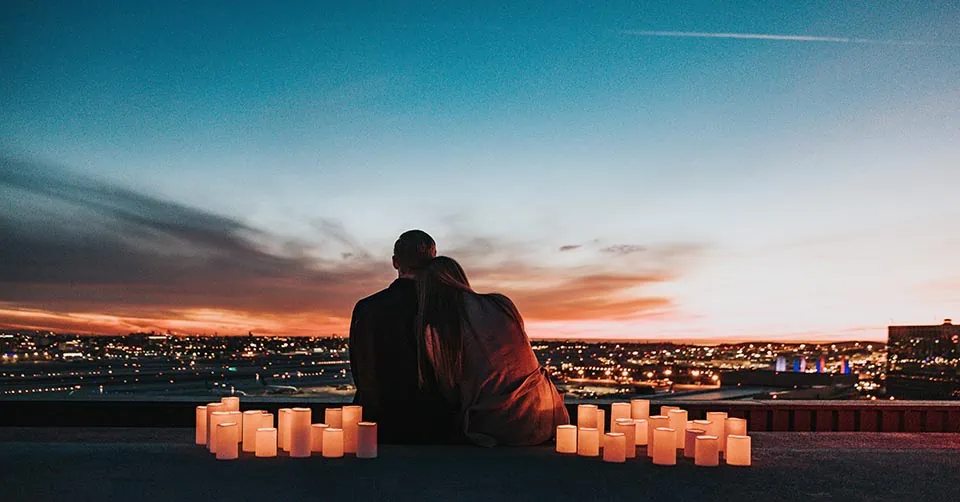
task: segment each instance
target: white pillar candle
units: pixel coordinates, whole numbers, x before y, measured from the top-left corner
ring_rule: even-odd
[[[322,453],[323,437],[323,431],[329,427],[329,425],[320,423],[322,424],[311,424],[311,451],[314,453]]]
[[[712,423],[708,420],[693,420],[692,425],[687,428],[701,429],[705,431],[704,435],[710,435]]]
[[[256,430],[261,427],[263,410],[252,410],[243,412],[241,440],[243,452],[254,452],[256,444]]]
[[[612,432],[604,434],[604,444],[603,461],[621,463],[625,462],[626,457],[625,450],[625,445],[626,439],[624,434]]]
[[[221,402],[225,407],[225,411],[239,411],[240,399],[239,397],[222,397]]]
[[[678,409],[669,410],[668,414],[670,426],[668,426],[677,432],[675,441],[676,441],[675,447],[678,449],[684,448],[685,442],[685,438],[683,432],[687,427],[688,412],[686,410]]]
[[[358,422],[357,445],[356,453],[358,458],[376,458],[378,455],[378,439],[377,424],[373,422]]]
[[[625,438],[625,454],[626,458],[636,458],[636,426],[633,419],[629,418],[621,418],[611,423],[611,432],[623,434]]]
[[[556,450],[558,453],[573,454],[577,453],[577,427],[573,425],[558,425],[556,433]]]
[[[675,446],[676,441],[675,437],[678,433],[673,429],[664,427],[660,427],[654,430],[654,442],[653,463],[657,465],[676,465],[677,455],[677,449]]]
[[[288,408],[281,408],[278,412],[279,414],[277,419],[278,441],[280,449],[284,451],[289,451],[289,441],[290,421],[292,409]]]
[[[624,402],[617,402],[611,404],[611,412],[610,416],[611,426],[619,419],[624,418],[632,419],[631,412],[631,407],[630,403]]]
[[[599,409],[597,411],[597,428],[601,437],[606,431],[606,423],[605,410]]]
[[[696,438],[695,447],[695,466],[715,467],[719,465],[718,437],[709,435],[703,435]]]
[[[577,428],[598,428],[597,421],[598,409],[596,405],[586,404],[578,404],[577,419]]]
[[[241,412],[237,411],[228,411],[229,417],[227,421],[237,423],[237,428],[238,432],[236,438],[238,445],[241,441],[242,429],[242,421],[243,417]]]
[[[658,415],[653,416],[649,417],[647,425],[648,432],[647,447],[647,453],[648,457],[653,457],[656,439],[655,432],[657,428],[669,428],[669,417]]]
[[[322,456],[326,458],[338,458],[343,457],[344,453],[343,448],[343,430],[339,428],[328,427],[324,431]]]
[[[648,442],[648,419],[634,419],[636,430],[635,444],[638,446],[646,446]]]
[[[357,405],[351,405],[342,407],[342,428],[344,432],[344,453],[356,453],[358,442],[358,425],[362,418],[362,407]]]
[[[271,413],[267,413],[265,412],[260,415],[259,420],[259,424],[258,428],[275,428],[274,419],[274,415]]]
[[[660,410],[660,415],[665,416],[669,416],[669,411],[673,410],[677,410],[681,409],[677,406],[663,405]]]
[[[689,428],[684,431],[685,444],[684,447],[684,457],[691,458],[695,458],[695,452],[696,438],[705,434],[704,429]]]
[[[276,428],[270,427],[266,428],[259,428],[256,433],[256,448],[255,453],[256,457],[276,457],[277,455],[278,436]]]
[[[218,444],[217,441],[218,425],[224,423],[230,422],[231,412],[217,411],[211,414],[210,420],[208,423],[208,428],[209,436],[207,445],[210,452],[216,454]]]
[[[290,418],[289,423],[289,448],[290,456],[296,458],[303,458],[311,456],[311,427],[312,411],[308,408],[293,408],[289,414]]]
[[[630,401],[631,409],[631,418],[636,419],[642,419],[646,420],[649,416],[650,406],[650,401],[645,399],[633,399]]]
[[[587,456],[594,457],[599,456],[599,444],[600,440],[599,431],[597,428],[591,428],[583,427],[578,429],[578,448],[577,453],[581,456]]]
[[[745,419],[729,417],[724,420],[724,429],[720,441],[721,446],[720,451],[722,452],[726,452],[727,438],[731,435],[746,435],[747,431],[747,424]]]
[[[325,418],[324,422],[331,428],[335,428],[339,429],[342,428],[342,408],[325,408]]]
[[[727,412],[706,412],[706,420],[711,422],[711,426],[708,430],[706,435],[718,437],[718,451],[723,451],[723,443],[722,438],[725,427],[725,421],[727,417]]]
[[[217,440],[216,451],[216,458],[219,460],[233,460],[238,458],[238,438],[240,434],[239,423],[231,422],[217,424],[216,442]]]
[[[200,445],[206,445],[207,427],[207,419],[206,406],[196,406],[195,425],[195,444]]]
[[[206,406],[206,440],[205,442],[210,452],[214,452],[216,446],[211,443],[211,438],[215,431],[211,425],[212,417],[212,413],[220,411],[226,411],[223,404],[219,402],[214,403],[208,403]]]
[[[732,434],[727,436],[727,448],[724,455],[727,465],[740,466],[751,466],[751,437],[744,435],[736,435]]]

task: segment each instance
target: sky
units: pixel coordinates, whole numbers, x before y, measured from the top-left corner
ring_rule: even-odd
[[[440,252],[460,260],[478,291],[500,291],[516,301],[531,337],[656,340],[884,340],[889,324],[936,324],[960,314],[960,5],[953,1],[525,2],[477,2],[11,1],[0,5],[0,327],[111,334],[154,329],[181,333],[345,335],[354,302],[392,282],[391,247],[401,231],[419,227],[435,237]]]

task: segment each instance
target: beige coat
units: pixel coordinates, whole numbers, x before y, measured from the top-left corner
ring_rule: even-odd
[[[536,445],[553,438],[557,425],[568,424],[569,418],[561,396],[536,358],[521,322],[516,321],[511,311],[519,315],[511,301],[502,295],[467,293],[465,299],[468,321],[463,328],[463,342],[462,371],[460,378],[449,379],[437,374],[439,382],[456,381],[455,389],[441,384],[441,392],[450,402],[460,405],[460,418],[463,432],[470,441],[481,446],[506,445]],[[437,338],[428,327],[427,334],[427,355],[432,359]]]

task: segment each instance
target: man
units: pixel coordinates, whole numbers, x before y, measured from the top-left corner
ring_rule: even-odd
[[[350,359],[356,391],[354,402],[363,406],[363,420],[378,422],[379,441],[388,443],[444,441],[451,431],[446,425],[454,423],[450,418],[454,410],[449,409],[436,392],[423,389],[434,389],[431,372],[420,383],[418,361],[418,337],[414,327],[418,308],[418,294],[414,278],[417,271],[436,256],[436,244],[432,237],[420,230],[412,230],[402,233],[394,245],[393,264],[399,277],[387,288],[359,301],[353,311],[350,332]]]

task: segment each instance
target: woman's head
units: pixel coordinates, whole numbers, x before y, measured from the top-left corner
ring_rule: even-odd
[[[465,272],[458,262],[451,258],[446,256],[438,256],[429,261],[422,270],[423,280],[428,283],[433,283],[440,285],[463,290],[471,290],[469,282]]]

